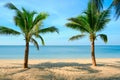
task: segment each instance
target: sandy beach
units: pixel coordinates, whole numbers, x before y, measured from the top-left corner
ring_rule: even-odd
[[[91,64],[91,59],[47,59],[33,60],[29,60],[29,65],[30,69],[23,69],[23,60],[5,60],[1,59],[0,62],[0,80],[120,80],[120,59],[97,59],[97,67],[93,67]]]

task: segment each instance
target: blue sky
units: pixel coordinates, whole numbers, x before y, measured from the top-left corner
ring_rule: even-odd
[[[57,26],[55,27],[59,28],[60,33],[59,34],[55,33],[50,33],[42,35],[43,39],[44,38],[46,45],[88,45],[90,44],[89,39],[88,37],[74,41],[68,41],[69,38],[74,35],[78,34],[80,33],[76,31],[65,27],[65,23],[69,22],[66,20],[71,17],[75,17],[81,14],[87,7],[88,0],[0,0],[0,10],[1,8],[0,17],[0,25],[7,26],[14,29],[19,30],[19,28],[15,26],[13,19],[14,14],[15,15],[14,11],[12,11],[8,9],[5,7],[4,6],[6,3],[11,2],[15,5],[20,9],[21,7],[25,7],[26,9],[30,11],[34,10],[38,12],[48,12],[50,16],[44,21],[44,26],[46,27],[53,26]],[[108,35],[108,40],[109,40],[107,44],[105,45],[120,45],[120,20],[119,18],[116,22],[115,17],[114,19],[112,14],[111,19],[112,19],[109,24],[108,23],[106,29],[101,32],[102,33],[104,33]],[[0,35],[0,45],[24,45],[25,43],[23,36],[11,36],[13,35],[8,36],[4,35]],[[101,39],[97,39],[96,44],[99,45],[104,45],[104,43]],[[110,4],[111,0],[104,0],[106,1],[104,6],[106,9],[109,4]],[[40,40],[37,41],[39,42],[41,46],[41,44]]]

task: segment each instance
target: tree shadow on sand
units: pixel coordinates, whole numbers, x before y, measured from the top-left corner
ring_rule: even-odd
[[[77,80],[120,80],[120,75],[114,75],[110,77],[99,77],[101,78],[97,77],[90,76],[84,77],[86,76],[79,78],[74,79]]]
[[[13,80],[9,78],[8,78],[4,75],[0,75],[0,80]]]
[[[93,65],[89,64],[84,64],[74,63],[60,62],[54,63],[48,62],[44,62],[46,63],[42,63],[34,65],[29,65],[32,67],[43,69],[56,69],[54,68],[58,69],[56,68],[60,69],[58,68],[68,67],[72,67],[78,70],[79,72],[79,70],[84,71],[86,71],[90,74],[94,73],[98,73],[102,71],[98,70],[97,71],[94,67],[90,67]],[[94,77],[92,76],[86,79],[83,78],[85,77],[74,79],[77,80],[114,80],[112,79],[116,80],[120,80],[120,75],[115,76],[117,75],[113,76],[106,78],[108,77],[102,78]],[[49,80],[68,80],[62,77],[56,77],[54,72],[49,72],[52,74],[40,76],[42,77],[46,80],[48,79]],[[99,67],[106,67],[104,66],[109,67],[110,67],[118,69],[120,69],[120,65],[116,65],[112,64],[112,65],[100,63],[96,65]],[[119,63],[118,61],[117,63]]]
[[[11,80],[13,79],[5,78],[0,78],[0,80]]]
[[[106,65],[106,66],[118,69],[119,71],[120,69],[120,65],[115,65],[117,64],[113,65]]]
[[[41,78],[42,76],[43,80],[67,80],[65,78],[60,76],[56,76],[56,73],[55,72],[50,70],[51,69],[56,69],[60,70],[64,68],[65,67],[73,67],[71,68],[76,70],[70,70],[72,69],[66,70],[68,69],[64,70],[70,72],[75,72],[73,71],[77,72],[81,71],[85,71],[89,73],[99,73],[100,71],[99,70],[95,70],[95,69],[91,67],[91,64],[81,64],[77,63],[63,62],[59,62],[53,63],[49,62],[46,62],[42,63],[34,65],[30,65],[31,69],[33,67],[34,68],[38,68],[44,70],[48,70],[48,71],[50,74],[39,76],[37,76]]]
[[[119,71],[120,69],[120,61],[115,61],[117,62],[110,64],[112,63],[107,64],[101,63],[97,64],[97,66],[109,67],[118,69]]]
[[[113,76],[106,78],[99,78],[96,80],[120,80],[120,75],[113,75]],[[92,79],[91,78],[91,80],[92,80]]]
[[[24,72],[30,69],[22,69],[20,70],[19,70],[15,72],[9,74],[7,75],[12,75]]]
[[[20,67],[22,67],[22,63],[21,65],[20,63],[19,66],[13,67],[9,67],[5,68],[7,67],[0,67],[1,68],[7,69],[9,68],[10,69],[14,68],[14,69],[21,68],[20,70],[17,71],[9,74],[7,75],[11,75],[11,76],[18,73],[22,73],[27,71],[28,70],[36,68],[34,69],[39,70],[46,73],[48,74],[41,74],[36,76],[36,80],[67,80],[66,78],[59,76],[61,77],[56,76],[55,72],[54,72],[49,69],[64,69],[66,67],[72,67],[72,69],[74,69],[79,72],[80,71],[84,71],[89,72],[86,74],[90,74],[94,73],[92,74],[96,73],[94,74],[101,72],[100,70],[96,70],[94,67],[90,67],[93,65],[89,64],[82,64],[71,62],[59,62],[53,63],[49,62],[45,62],[43,63],[35,64],[31,64],[29,65],[30,69],[23,69]],[[112,76],[108,78],[99,78],[91,76],[88,78],[90,79],[86,78],[88,79],[84,79],[84,76],[76,79],[74,80],[114,80],[112,79],[116,80],[120,80],[120,76],[118,74],[117,76],[113,77],[115,76]],[[119,64],[118,65],[116,65],[112,64],[112,65],[100,63],[96,65],[99,67],[104,66],[102,67],[106,66],[115,68],[120,69],[120,62],[115,62]],[[4,79],[0,78],[0,80],[10,80],[12,79],[2,78]],[[74,70],[69,69],[68,71],[66,68],[66,71],[74,72]],[[18,64],[14,64],[14,65],[18,65]]]
[[[15,66],[11,66],[4,67],[0,67],[0,69],[12,69],[10,70],[15,69],[13,70],[20,69],[15,72],[8,74],[6,75],[13,75],[19,73],[25,72],[26,71],[30,69],[28,68],[24,69],[23,67],[22,69],[22,64],[13,63],[11,64],[13,65],[14,64]],[[0,80],[1,80],[1,79],[0,78]]]
[[[0,67],[0,69],[15,69],[20,68],[22,67],[17,67],[13,66],[11,67]]]
[[[91,68],[91,64],[84,64],[74,63],[60,62],[54,63],[48,62],[44,62],[46,63],[35,64],[37,65],[31,65],[31,67],[33,67],[43,69],[48,69],[59,68],[68,67],[72,67],[78,70],[85,70],[90,73],[97,73],[101,71],[97,70],[93,69],[95,68]]]

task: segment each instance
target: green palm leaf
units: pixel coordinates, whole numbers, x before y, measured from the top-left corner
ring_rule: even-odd
[[[67,27],[80,31],[80,25],[76,23],[72,22],[67,23],[65,24],[66,26]]]
[[[102,9],[103,9],[103,4],[104,0],[91,0],[96,6],[99,11]]]
[[[110,15],[110,10],[105,10],[98,15],[99,16],[95,26],[96,33],[98,31],[100,31],[104,29],[106,24],[110,21],[110,17],[109,19]]]
[[[110,9],[113,7],[115,11],[116,20],[117,19],[118,19],[120,15],[120,0],[113,0],[109,7],[107,8]],[[101,8],[102,10],[103,8],[103,4],[104,0],[91,0],[96,6],[98,10],[99,12]]]
[[[33,27],[33,23],[34,15],[37,13],[34,11],[30,11],[32,12],[25,10],[27,9],[22,8],[23,13],[22,11],[22,17],[24,21],[25,24],[24,24],[26,28],[26,31],[29,32],[30,32],[30,31]]]
[[[36,37],[40,39],[42,43],[42,45],[45,45],[44,38],[43,40],[42,36],[38,35]]]
[[[87,24],[86,20],[87,22],[86,17],[82,16],[77,16],[79,17],[67,19],[72,22],[67,23],[66,26],[72,28],[73,29],[77,29],[83,32],[90,32],[91,30],[88,23]],[[75,26],[74,27],[74,25],[75,25]]]
[[[58,29],[53,26],[51,27],[50,27],[39,30],[40,33],[44,33],[51,32],[55,32],[59,33]]]
[[[107,38],[107,35],[103,34],[100,34],[96,36],[100,36],[101,40],[102,39],[106,44],[108,40]]]
[[[8,3],[4,6],[7,7],[10,9],[15,10],[19,10],[15,7],[16,6],[11,3]]]
[[[41,29],[40,26],[42,26],[42,21],[47,18],[48,14],[46,13],[39,13],[35,18],[33,21],[31,27],[32,25],[30,32],[28,33],[33,34],[31,33],[35,34],[34,33],[38,34],[39,29]]]
[[[43,13],[39,13],[35,18],[33,22],[33,27],[35,25],[41,21],[45,19],[49,16],[48,13],[42,12]]]
[[[40,39],[43,46],[44,45],[45,45],[44,39],[43,39],[41,35],[35,34],[34,35],[35,37]]]
[[[88,7],[85,13],[86,17],[85,15],[86,19],[87,24],[88,23],[92,33],[93,31],[94,33],[95,28],[94,30],[95,27],[94,27],[96,24],[98,17],[99,16],[95,13],[98,13],[98,11],[96,7],[93,3],[88,3]]]
[[[79,35],[76,35],[71,37],[69,40],[74,41],[72,40],[77,40],[77,39],[85,37],[85,35],[83,34]]]
[[[120,0],[113,0],[113,5],[115,9],[116,18],[118,19],[120,15]]]
[[[0,34],[9,34],[16,35],[20,35],[20,32],[17,31],[3,26],[0,26]]]
[[[39,50],[39,46],[37,42],[34,38],[33,39],[32,37],[30,41],[35,45],[38,50]]]

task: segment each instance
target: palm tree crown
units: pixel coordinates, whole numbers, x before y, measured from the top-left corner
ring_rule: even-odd
[[[40,34],[41,33],[52,32],[56,32],[54,31],[58,32],[58,29],[53,26],[46,28],[42,28],[42,21],[48,17],[48,14],[46,13],[41,13],[43,12],[39,13],[35,18],[35,14],[38,14],[34,11],[30,12],[23,8],[21,9],[23,10],[20,10],[13,5],[12,3],[8,3],[7,5],[6,3],[6,7],[8,7],[8,8],[16,11],[16,15],[14,17],[14,21],[16,25],[20,28],[21,32],[18,33],[21,33],[25,38],[25,40],[29,42],[29,41],[33,43],[34,43],[38,50],[39,48],[37,42],[34,38],[35,37],[41,39],[43,45],[44,45],[44,41]]]
[[[96,8],[94,4],[89,3],[88,5],[88,9],[85,11],[83,15],[77,16],[78,17],[68,19],[70,22],[66,24],[67,27],[78,30],[78,31],[82,32],[82,34],[71,37],[70,40],[71,40],[77,39],[86,35],[83,33],[86,33],[90,34],[90,40],[92,36],[93,36],[95,40],[97,36],[99,36],[106,42],[107,42],[107,38],[106,36],[102,34],[98,35],[95,34],[98,32],[99,32],[105,28],[106,24],[110,21],[109,16],[109,10],[105,10],[101,12],[96,12],[98,11],[94,8]]]

